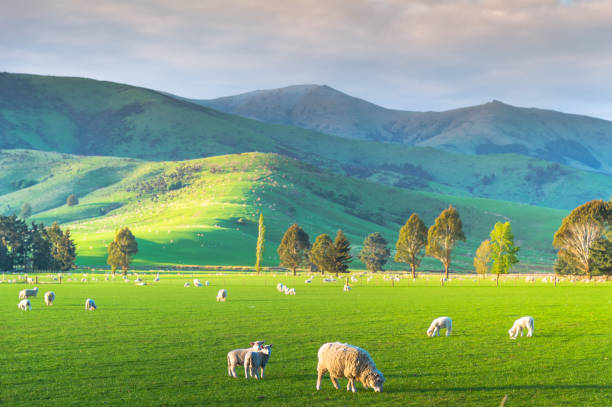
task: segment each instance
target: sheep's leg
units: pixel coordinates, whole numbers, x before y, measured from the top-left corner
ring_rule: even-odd
[[[521,326],[520,331],[520,336],[523,337],[523,329]]]
[[[262,366],[260,369],[260,374],[262,380],[264,377],[264,372],[265,368]]]
[[[321,381],[322,377],[326,370],[327,369],[322,368],[318,366],[317,370],[318,374],[318,377],[316,387],[317,390],[320,390],[321,386]]]
[[[249,366],[245,363],[244,367],[245,373],[245,378],[248,379],[249,377],[250,372],[251,374],[251,370]]]
[[[446,332],[446,336],[450,336],[452,331],[452,328],[448,327],[450,328],[447,328]]]
[[[336,389],[339,389],[339,386],[337,378],[333,377],[330,374],[330,378],[333,384]]]
[[[256,379],[259,380],[260,378],[260,374],[257,367],[253,367],[255,368],[252,368],[254,372]]]
[[[351,379],[348,379],[347,386],[347,391],[350,391],[351,389]]]
[[[432,336],[440,336],[439,333],[439,327],[436,327],[434,330],[434,335]]]

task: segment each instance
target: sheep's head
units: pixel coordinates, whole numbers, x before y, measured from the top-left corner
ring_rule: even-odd
[[[516,331],[514,327],[512,328],[508,331],[510,338],[514,338],[515,334],[515,330]]]
[[[261,340],[263,341],[260,341],[250,342],[251,347],[255,350],[258,351],[262,350],[262,348],[264,344],[265,341]]]
[[[383,385],[385,381],[384,375],[378,370],[374,369],[365,376],[363,383],[364,387],[369,387],[373,388],[375,392],[383,392]]]
[[[435,329],[432,325],[427,331],[427,336],[431,337],[432,336]]]
[[[265,345],[261,350],[261,352],[265,355],[271,355],[272,345],[273,344],[268,344],[270,345]]]

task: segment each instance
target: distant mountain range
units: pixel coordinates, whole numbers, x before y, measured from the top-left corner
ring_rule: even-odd
[[[447,151],[479,155],[506,153],[519,154],[580,168],[612,174],[612,122],[590,117],[533,108],[521,108],[494,101],[481,105],[440,112],[413,112],[387,109],[340,92],[328,86],[308,85],[297,85],[279,89],[262,90],[210,100],[193,100],[193,102],[221,111],[267,122],[301,127],[347,138],[432,147]]]

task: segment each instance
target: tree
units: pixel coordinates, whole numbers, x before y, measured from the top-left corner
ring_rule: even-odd
[[[590,279],[592,272],[593,258],[592,248],[595,242],[601,239],[605,232],[606,227],[610,227],[612,212],[612,203],[606,202],[602,200],[593,200],[582,205],[576,208],[563,220],[562,224],[555,234],[553,241],[553,246],[559,250],[557,255],[566,263],[574,267]]]
[[[13,268],[13,262],[7,247],[4,241],[0,239],[0,269],[3,270],[12,270]]]
[[[134,236],[128,227],[124,227],[116,232],[114,240],[108,245],[108,255],[107,262],[111,267],[113,271],[113,275],[117,268],[121,268],[124,276],[126,275],[133,258],[138,252],[138,244]]]
[[[316,239],[310,252],[310,260],[322,273],[335,271],[336,252],[334,244],[328,234],[320,234]]]
[[[67,271],[71,269],[75,266],[76,252],[76,247],[70,235],[70,230],[68,229],[64,232],[56,222],[54,222],[51,227],[47,228],[46,232],[49,238],[51,245],[51,254],[53,258],[52,268],[58,269],[63,271]]]
[[[514,237],[512,233],[510,222],[500,223],[502,222],[497,222],[490,234],[490,238],[491,258],[493,262],[491,270],[492,273],[496,274],[496,284],[498,285],[499,279],[499,275],[508,273],[514,264],[518,263],[519,261],[516,255],[520,248],[515,246],[513,241]]]
[[[428,241],[426,249],[426,254],[438,259],[444,267],[445,273],[445,278],[448,278],[451,261],[451,254],[454,247],[458,241],[465,241],[466,239],[462,229],[462,223],[458,211],[450,205],[449,208],[445,209],[438,217],[428,231]]]
[[[334,243],[335,253],[334,265],[334,269],[337,278],[339,273],[344,273],[348,272],[349,265],[352,261],[352,257],[350,254],[351,249],[349,240],[347,239],[342,230],[338,230]]]
[[[4,216],[0,215],[0,240],[6,248],[8,259],[6,264],[10,263],[10,267],[6,270],[12,270],[15,268],[25,269],[27,264],[31,248],[30,235],[26,222],[14,215],[8,216]]]
[[[594,243],[592,247],[593,267],[594,274],[605,275],[612,275],[612,231],[609,231],[606,235]]]
[[[27,202],[26,202],[22,205],[19,217],[23,220],[27,220],[32,214],[32,209],[31,205]]]
[[[73,206],[78,205],[79,202],[77,196],[74,194],[70,194],[67,198],[66,203],[67,205],[72,207]]]
[[[387,246],[388,242],[384,238],[379,232],[374,232],[366,237],[363,243],[363,247],[360,253],[359,258],[366,266],[369,271],[374,272],[381,270],[384,265],[387,262],[391,252]]]
[[[260,274],[261,268],[261,261],[263,257],[264,248],[265,242],[265,236],[266,228],[264,224],[264,220],[263,213],[260,213],[258,231],[258,236],[256,250],[256,261],[255,268],[258,275]]]
[[[51,241],[46,229],[43,224],[37,224],[33,222],[30,232],[31,237],[32,259],[32,269],[36,271],[39,270],[49,270],[53,269],[54,263],[54,259],[52,255],[52,246]]]
[[[280,260],[280,265],[292,269],[294,275],[296,275],[296,269],[304,263],[308,249],[310,249],[309,235],[301,228],[296,224],[292,224],[285,233],[277,250]]]
[[[481,244],[477,250],[476,255],[473,262],[476,272],[484,278],[485,274],[489,272],[489,265],[491,261],[491,244],[490,240],[484,240]]]
[[[417,214],[413,213],[407,221],[405,225],[400,229],[398,239],[396,245],[396,253],[394,258],[395,262],[401,262],[410,264],[413,279],[416,278],[416,269],[420,264],[422,256],[422,251],[427,243],[427,228]]]

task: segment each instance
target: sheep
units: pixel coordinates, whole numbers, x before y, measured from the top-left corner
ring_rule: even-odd
[[[20,291],[19,294],[19,299],[25,299],[31,297],[36,297],[38,292],[38,287],[34,287],[33,289],[25,289]]]
[[[194,286],[197,287],[202,287],[203,285],[200,281],[199,279],[194,279],[193,282]]]
[[[159,282],[160,280],[160,276],[158,272],[154,280],[154,282]]]
[[[216,298],[217,302],[225,302],[227,298],[227,291],[226,289],[223,289],[219,290]]]
[[[296,295],[296,291],[295,288],[291,288],[287,290],[288,291],[284,293],[287,295]]]
[[[93,299],[88,298],[85,302],[85,309],[88,311],[92,311],[97,309],[97,307]]]
[[[324,284],[325,283],[329,283],[336,282],[336,279],[332,278],[327,278],[323,279]]]
[[[353,274],[350,279],[352,283],[353,282],[358,282],[358,280]]]
[[[188,282],[187,281],[184,285],[185,289],[186,288],[190,287],[190,283]]]
[[[236,349],[231,351],[227,353],[228,367],[228,375],[231,377],[237,377],[235,369],[236,366],[244,366],[245,358],[246,354],[250,351],[257,351],[261,350],[263,345],[265,341],[256,341],[250,343],[251,348],[241,349]]]
[[[314,278],[310,277],[309,279],[305,280],[305,284],[309,284],[312,283],[313,280],[312,279]]]
[[[347,283],[346,283],[343,288],[343,291],[350,291],[352,287]]]
[[[24,311],[30,310],[31,312],[32,306],[31,308],[31,303],[29,299],[22,299],[18,304],[18,308]]]
[[[52,306],[55,299],[55,295],[54,292],[50,291],[49,291],[44,294],[44,300],[47,306]]]
[[[209,280],[205,281],[205,283],[204,283],[207,288],[209,285],[209,281],[207,281]]]
[[[382,392],[385,379],[383,375],[376,367],[368,352],[356,346],[344,343],[335,342],[333,343],[326,343],[321,346],[318,352],[318,362],[317,369],[318,377],[316,387],[317,391],[321,389],[321,380],[323,375],[326,371],[330,373],[330,378],[335,388],[339,389],[337,378],[343,377],[348,378],[347,391],[356,392],[355,380],[360,381],[365,388],[371,387],[376,392]]]
[[[446,336],[450,336],[452,332],[452,320],[448,317],[440,317],[434,320],[433,320],[430,326],[427,331],[427,336],[431,337],[432,336],[440,336],[439,332],[441,328],[442,329],[446,329]]]
[[[520,336],[523,336],[523,329],[527,330],[527,337],[533,336],[534,328],[534,319],[528,315],[524,317],[520,318],[515,321],[512,327],[508,332],[511,339],[516,339],[520,331]]]
[[[245,356],[244,362],[245,372],[245,378],[249,379],[247,378],[254,376],[258,379],[264,379],[264,371],[267,364],[271,355],[272,344],[264,346],[260,351],[256,351],[250,350]]]
[[[280,283],[278,283],[277,286],[277,291],[280,292],[284,292],[285,288],[284,284]]]
[[[145,286],[148,284],[144,281],[139,281],[141,282],[137,282],[136,285],[139,286]]]
[[[81,279],[82,284],[83,283],[86,283],[87,281],[87,280],[85,277]]]

